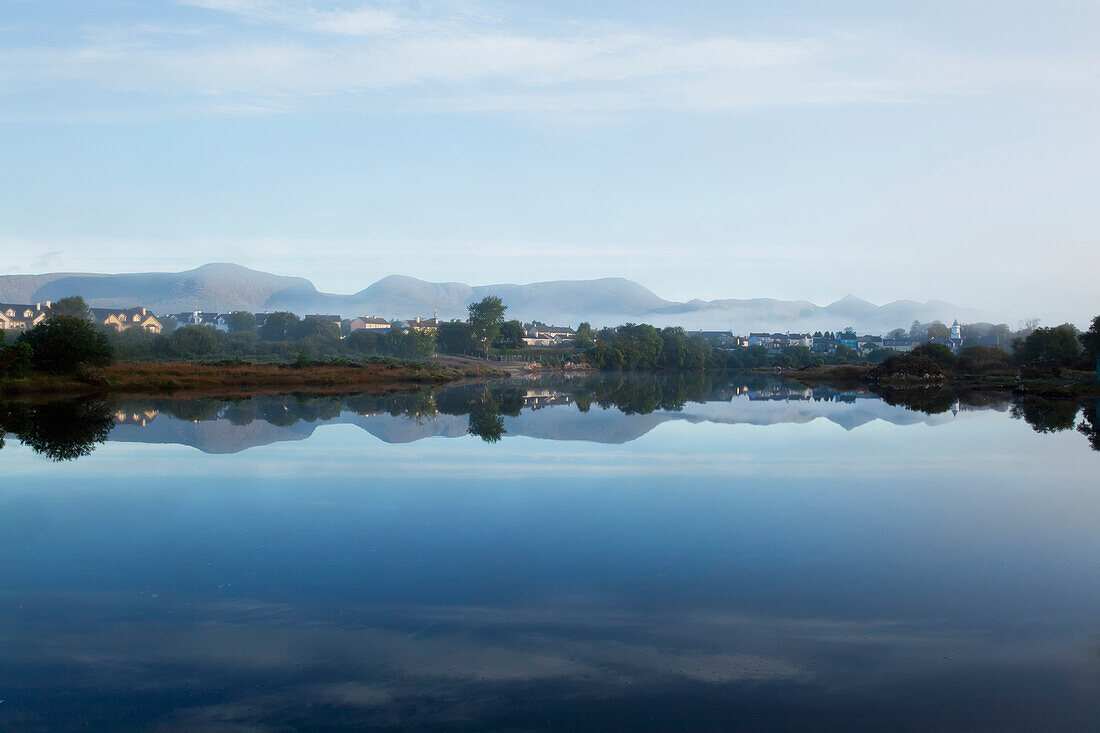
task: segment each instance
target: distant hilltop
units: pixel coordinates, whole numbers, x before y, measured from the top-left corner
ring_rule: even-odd
[[[35,303],[80,294],[92,307],[121,308],[144,306],[159,314],[196,310],[224,312],[243,310],[254,312],[285,310],[300,314],[321,313],[341,314],[345,319],[368,314],[405,319],[438,315],[441,319],[465,318],[467,304],[490,295],[499,296],[508,307],[508,318],[576,323],[585,320],[599,326],[628,322],[647,322],[658,326],[679,325],[692,329],[781,330],[836,329],[851,325],[854,329],[883,331],[919,322],[959,320],[965,322],[989,320],[985,314],[941,301],[896,301],[879,306],[851,295],[822,307],[807,301],[789,301],[761,298],[679,302],[666,300],[634,281],[614,278],[473,286],[462,283],[433,283],[397,274],[385,277],[351,295],[322,293],[306,278],[274,275],[233,264],[218,263],[183,272],[114,274],[72,273],[0,276],[0,303]]]

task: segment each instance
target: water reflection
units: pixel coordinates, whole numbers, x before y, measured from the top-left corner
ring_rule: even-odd
[[[910,409],[899,396],[817,388],[769,379],[599,378],[515,380],[380,397],[268,397],[245,400],[128,400],[105,405],[5,406],[3,427],[56,458],[113,441],[84,460],[56,465],[8,442],[0,493],[0,730],[652,730],[1090,730],[1100,715],[1100,496],[1096,488],[1096,404],[1068,420],[1060,405],[1022,404],[994,395],[921,395],[928,412]]]
[[[54,461],[65,461],[89,455],[97,445],[106,441],[114,424],[114,418],[106,400],[87,399],[38,403],[0,402],[0,447],[4,446],[2,433],[12,433],[26,446]]]
[[[430,437],[475,436],[490,444],[512,435],[554,439],[620,443],[636,439],[664,421],[679,420],[758,424],[799,423],[824,418],[851,429],[878,419],[900,425],[949,419],[964,411],[988,409],[1006,411],[1043,434],[1077,428],[1097,450],[1096,404],[1031,396],[1013,397],[1004,393],[959,391],[943,387],[916,389],[841,390],[752,375],[695,372],[669,375],[643,374],[600,374],[577,379],[559,375],[450,386],[436,390],[397,394],[310,397],[303,395],[266,396],[240,400],[162,398],[108,402],[93,400],[32,404],[13,402],[0,403],[0,429],[53,460],[69,460],[86,455],[105,440],[191,445],[207,452],[228,453],[283,440],[304,440],[322,423],[354,423],[386,442],[409,442]]]

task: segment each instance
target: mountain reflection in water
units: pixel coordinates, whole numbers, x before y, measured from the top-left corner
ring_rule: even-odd
[[[390,730],[451,731],[1091,730],[1100,716],[1100,498],[1095,405],[932,390],[903,393],[832,390],[744,375],[603,375],[517,379],[396,395],[2,404],[0,419],[9,441],[0,454],[0,731],[91,730],[189,731]]]
[[[804,386],[796,382],[754,375],[697,372],[673,374],[604,374],[575,378],[558,375],[467,384],[400,394],[309,397],[302,395],[262,396],[239,400],[156,398],[110,401],[89,399],[31,404],[16,401],[0,402],[0,429],[51,460],[62,461],[86,456],[104,441],[183,444],[210,453],[232,453],[271,443],[306,439],[322,424],[354,424],[386,443],[406,443],[432,437],[475,436],[491,444],[509,436],[621,444],[639,438],[660,424],[671,420],[758,425],[804,423],[821,417],[850,430],[878,419],[898,425],[948,422],[962,411],[985,410],[1007,411],[1040,433],[1077,429],[1085,435],[1094,450],[1100,450],[1097,404],[1033,397],[1009,397],[1003,393],[957,392],[947,388],[866,391]]]

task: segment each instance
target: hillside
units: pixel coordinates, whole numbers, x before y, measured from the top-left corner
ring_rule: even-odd
[[[309,280],[266,273],[231,264],[209,264],[187,272],[114,274],[74,273],[0,276],[0,303],[34,303],[79,294],[95,307],[123,307],[143,305],[160,314],[197,310],[218,311],[246,310],[255,312],[289,310],[300,314],[329,313],[350,317],[368,315],[405,319],[438,315],[442,319],[464,318],[467,304],[491,294],[501,297],[509,309],[509,317],[574,324],[585,319],[599,326],[630,321],[683,326],[690,329],[787,330],[837,329],[850,326],[862,331],[885,331],[917,322],[990,320],[984,313],[939,301],[897,301],[879,306],[850,295],[823,307],[807,301],[785,301],[765,298],[675,301],[666,300],[639,284],[622,278],[472,286],[458,282],[433,283],[402,275],[390,275],[353,294],[320,293]]]

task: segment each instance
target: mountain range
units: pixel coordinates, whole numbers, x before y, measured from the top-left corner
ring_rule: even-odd
[[[436,283],[392,274],[353,294],[322,293],[306,278],[275,275],[224,262],[177,273],[134,273],[122,274],[62,273],[0,276],[0,303],[35,303],[80,294],[92,307],[147,307],[159,315],[197,310],[224,312],[243,309],[254,312],[285,310],[300,314],[323,313],[352,317],[372,314],[390,319],[438,316],[442,319],[465,318],[467,305],[488,295],[499,296],[508,307],[507,317],[574,325],[583,319],[601,326],[633,321],[694,329],[749,330],[835,330],[850,326],[862,331],[882,331],[935,320],[969,322],[989,320],[984,313],[935,300],[924,302],[901,300],[879,306],[851,295],[822,307],[807,301],[786,301],[766,298],[674,301],[666,300],[634,281],[614,278],[473,286],[458,282]]]

